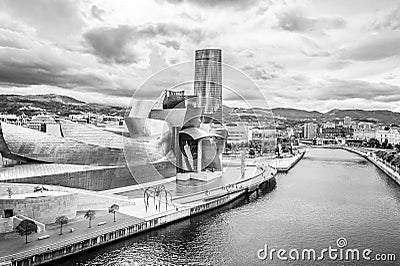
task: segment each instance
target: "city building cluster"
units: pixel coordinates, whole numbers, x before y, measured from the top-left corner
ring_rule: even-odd
[[[60,120],[66,120],[79,123],[88,124],[99,127],[122,128],[124,127],[124,121],[123,117],[87,112],[81,112],[77,114],[70,114],[64,117],[60,117],[59,115],[51,114],[44,112],[40,112],[33,115],[20,114],[22,115],[12,114],[0,114],[0,122],[16,125],[24,127],[46,133],[55,136],[61,136],[62,134]]]
[[[372,140],[382,147],[392,147],[400,143],[400,127],[397,125],[387,125],[371,120],[365,120],[353,121],[350,117],[346,116],[343,120],[337,118],[333,121],[327,121],[322,123],[312,122],[308,122],[303,124],[300,138],[306,139],[315,142],[315,144],[325,144],[334,142],[339,143],[365,144]]]

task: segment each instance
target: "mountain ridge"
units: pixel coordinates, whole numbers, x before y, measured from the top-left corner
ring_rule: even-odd
[[[276,115],[282,116],[288,119],[296,120],[301,119],[319,119],[323,120],[330,121],[336,118],[343,120],[344,117],[349,116],[353,120],[373,120],[385,123],[386,124],[400,124],[400,113],[387,110],[374,110],[352,109],[333,109],[326,112],[325,113],[316,111],[305,111],[300,109],[288,108],[272,108],[271,111]]]
[[[95,112],[105,114],[123,116],[126,108],[115,106],[104,105],[95,103],[87,103],[69,96],[54,94],[34,94],[30,95],[8,94],[0,94],[0,113],[24,114],[34,114],[42,112],[48,112],[61,115],[65,115],[83,112]]]
[[[78,100],[70,96],[54,94],[35,94],[29,95],[7,94],[0,94],[0,113],[12,113],[19,114],[29,112],[33,113],[43,111],[63,115],[71,113],[88,112],[96,112],[104,114],[124,116],[126,108],[117,106],[113,106],[95,103],[87,103],[81,100]],[[236,112],[241,112],[245,111],[249,113],[266,114],[272,112],[276,118],[284,118],[289,120],[302,121],[312,120],[323,121],[330,121],[336,118],[342,119],[347,115],[353,120],[373,120],[389,124],[400,124],[400,113],[386,110],[340,109],[336,108],[325,112],[320,112],[315,110],[309,111],[301,109],[284,107],[278,107],[270,109],[260,107],[256,107],[251,110],[237,107],[224,106],[224,116],[229,117]],[[32,106],[33,110],[28,110],[27,106]]]

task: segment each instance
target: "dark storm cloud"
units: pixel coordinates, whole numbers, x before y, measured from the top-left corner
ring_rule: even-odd
[[[19,0],[4,0],[0,2],[0,10],[5,11],[14,18],[24,23],[37,29],[38,33],[43,36],[53,38],[59,36],[64,36],[79,32],[84,25],[85,24],[78,9],[76,2],[67,0],[52,0],[54,1],[42,0],[29,1]]]
[[[133,93],[128,89],[132,84],[122,78],[110,76],[107,71],[96,68],[91,68],[86,65],[87,59],[77,52],[68,51],[55,47],[50,42],[36,41],[28,37],[25,33],[6,30],[0,28],[0,86],[4,89],[11,87],[26,88],[28,91],[32,85],[41,85],[61,88],[73,91],[84,92],[94,92],[106,95],[121,96],[125,97],[129,96]]]
[[[61,53],[53,47],[46,45],[41,42],[36,42],[17,32],[5,31],[0,30],[0,83],[4,86],[9,86],[28,87],[32,85],[45,85],[54,86],[67,89],[75,89],[80,90],[90,88],[99,91],[110,88],[117,87],[110,78],[97,70],[91,70],[83,67],[73,59],[76,54]]]
[[[323,32],[326,30],[332,29],[343,28],[346,24],[343,18],[313,18],[307,17],[295,11],[288,11],[276,15],[277,19],[278,19],[278,23],[277,27],[281,29],[286,31],[301,32]]]
[[[0,83],[24,86],[35,85],[46,85],[57,86],[62,88],[89,87],[103,88],[107,84],[112,85],[103,76],[92,73],[82,73],[76,70],[74,65],[69,65],[66,63],[61,61],[58,63],[49,58],[35,58],[28,56],[24,58],[21,56],[17,56],[13,58],[6,58],[2,52],[0,55]]]
[[[197,43],[202,39],[203,33],[198,29],[189,29],[173,24],[166,24],[159,23],[155,24],[147,24],[139,26],[124,25],[120,25],[117,27],[105,27],[95,28],[90,30],[83,35],[89,45],[93,54],[97,56],[105,62],[109,63],[126,64],[138,63],[142,54],[140,50],[135,49],[133,46],[142,40],[148,40],[160,36],[172,36],[177,35],[186,37]]]
[[[25,62],[21,61],[5,61],[0,55],[0,85],[6,86],[28,87],[31,85],[47,85],[75,91],[86,92],[92,92],[121,97],[130,97],[132,94],[132,90],[123,88],[116,85],[109,79],[103,75],[96,73],[86,73],[76,68],[76,66],[65,64],[56,64],[53,62],[40,61],[31,59]]]
[[[126,64],[135,63],[139,62],[140,58],[140,54],[130,50],[128,47],[129,42],[135,39],[135,29],[129,26],[119,26],[116,28],[107,28],[105,27],[93,29],[85,33],[84,37],[91,47],[94,54],[106,62],[113,62],[121,64]]]

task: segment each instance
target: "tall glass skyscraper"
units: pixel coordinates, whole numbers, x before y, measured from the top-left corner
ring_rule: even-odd
[[[204,107],[203,120],[205,123],[213,121],[222,124],[222,69],[221,65],[222,59],[222,53],[221,49],[204,49],[202,50],[196,50],[195,55],[195,68],[194,93],[197,97],[197,107]]]

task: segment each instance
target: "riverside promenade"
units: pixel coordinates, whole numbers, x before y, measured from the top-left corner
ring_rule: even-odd
[[[271,161],[270,166],[275,168],[279,172],[287,172],[299,162],[303,157],[305,153],[305,150],[299,150],[294,156],[288,157],[277,158]]]
[[[356,154],[362,157],[363,157],[372,163],[378,168],[381,170],[394,181],[400,186],[400,168],[395,167],[389,164],[385,161],[376,156],[374,152],[376,150],[369,148],[351,147],[347,146],[331,145],[327,145],[323,146],[315,146],[315,147],[331,149],[342,149]]]
[[[342,146],[341,148],[348,151],[355,153],[367,159],[368,160],[381,170],[399,185],[400,185],[400,172],[399,174],[400,169],[393,166],[392,166],[383,160],[376,156],[374,152],[368,149],[355,148]]]
[[[181,190],[188,188],[178,186],[169,179],[167,183],[174,183],[176,188],[171,202],[162,202],[159,208],[152,202],[146,207],[143,198],[143,187],[141,191],[142,195],[137,198],[137,191],[133,193],[134,197],[130,197],[131,205],[120,207],[115,224],[112,220],[112,215],[104,212],[99,214],[92,222],[92,228],[88,228],[88,221],[82,219],[64,227],[64,232],[62,236],[58,235],[60,228],[53,228],[42,233],[29,236],[30,243],[24,244],[23,238],[5,239],[0,240],[0,265],[38,265],[80,252],[149,230],[222,206],[242,197],[257,192],[261,185],[269,186],[271,180],[275,178],[278,169],[263,165],[256,166],[252,165],[247,167],[244,176],[231,175],[241,173],[237,166],[231,165],[225,172],[227,177],[221,182],[210,182],[212,185],[205,190],[196,191],[181,196]],[[36,240],[40,235],[49,235],[49,238],[42,240]],[[74,227],[74,232],[69,232],[70,227]],[[292,157],[293,161],[298,161],[298,157]],[[101,226],[97,224],[107,222]]]

